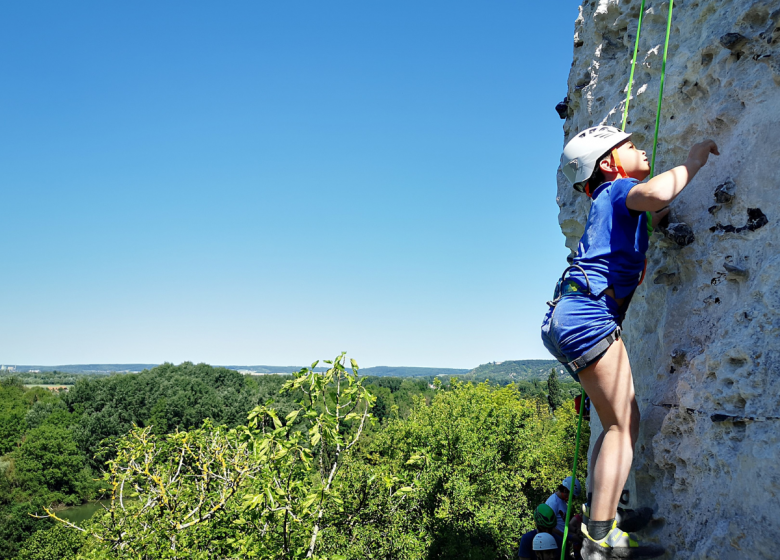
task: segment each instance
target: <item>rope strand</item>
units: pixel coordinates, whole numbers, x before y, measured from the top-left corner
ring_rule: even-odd
[[[634,73],[637,57],[639,42],[644,11],[645,0],[642,0],[641,4],[636,38],[629,79],[627,96],[624,111],[623,121],[621,130],[625,131],[626,126],[633,82],[634,77]]]

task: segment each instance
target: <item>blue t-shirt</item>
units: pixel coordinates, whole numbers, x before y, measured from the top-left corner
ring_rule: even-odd
[[[638,181],[630,178],[622,179],[604,183],[595,190],[592,196],[593,200],[583,235],[580,241],[577,255],[572,263],[581,267],[586,271],[592,293],[598,297],[607,287],[613,286],[616,298],[623,298],[631,294],[638,284],[645,265],[645,256],[648,246],[647,213],[630,210],[626,205],[626,196]],[[586,286],[585,278],[579,270],[571,269],[567,277],[573,279]]]
[[[538,530],[532,530],[521,537],[520,545],[518,551],[518,557],[523,558],[528,558],[532,560],[537,560],[537,556],[533,549],[533,539],[538,534]],[[559,556],[562,543],[562,538],[557,535],[553,535],[558,546],[557,552]]]

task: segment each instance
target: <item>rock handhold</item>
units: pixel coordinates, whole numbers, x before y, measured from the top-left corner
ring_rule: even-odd
[[[683,366],[687,359],[687,353],[685,350],[677,348],[672,351],[671,356],[672,363],[678,366]]]
[[[695,238],[694,233],[691,227],[684,223],[670,223],[664,231],[664,234],[678,245],[682,247],[689,245],[694,242]]]
[[[733,52],[738,49],[747,42],[747,38],[742,35],[738,33],[728,33],[720,37],[719,41],[722,46],[727,49]]]
[[[745,228],[750,231],[754,231],[766,225],[769,221],[766,215],[758,208],[747,208],[748,217],[748,221]]]
[[[736,189],[736,184],[732,180],[728,180],[722,184],[717,186],[714,192],[715,201],[721,204],[728,203],[732,201],[734,197]]]
[[[760,208],[747,208],[748,219],[746,225],[738,228],[729,224],[725,225],[718,223],[708,229],[713,232],[738,233],[746,231],[754,231],[769,223],[767,216],[762,212]]]
[[[566,119],[568,115],[568,107],[569,99],[567,95],[564,100],[558,103],[555,107],[555,109],[561,119]]]
[[[742,277],[746,277],[748,275],[748,271],[746,268],[726,262],[724,262],[723,266],[730,276]]]
[[[654,284],[670,285],[675,283],[676,278],[677,274],[673,272],[671,273],[662,273],[657,275],[654,279]]]

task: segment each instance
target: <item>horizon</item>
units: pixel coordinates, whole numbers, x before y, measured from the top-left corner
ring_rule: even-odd
[[[284,365],[254,364],[220,364],[204,362],[195,362],[188,360],[178,363],[167,361],[157,363],[151,362],[136,362],[116,363],[112,362],[100,363],[46,364],[21,364],[0,362],[1,371],[8,371],[7,367],[22,368],[56,368],[61,367],[65,368],[111,366],[147,366],[156,367],[166,363],[177,365],[184,363],[205,364],[214,367],[221,367],[230,369],[237,368],[300,368],[309,366],[297,364]],[[499,365],[506,362],[530,362],[534,361],[547,362],[556,360],[551,359],[525,359],[494,361],[489,361],[470,367],[448,367],[426,366],[391,365],[386,364],[365,366],[358,364],[361,370],[366,369],[386,368],[423,369],[437,369],[472,370],[483,365],[494,364]],[[119,371],[136,371],[124,369]]]

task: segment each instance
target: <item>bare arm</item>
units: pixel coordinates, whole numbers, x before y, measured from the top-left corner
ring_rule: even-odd
[[[711,140],[706,140],[694,145],[691,149],[685,164],[678,166],[655,177],[646,183],[636,185],[629,193],[626,199],[626,205],[630,210],[658,212],[673,201],[696,174],[707,162],[710,154],[719,155],[717,145]]]

